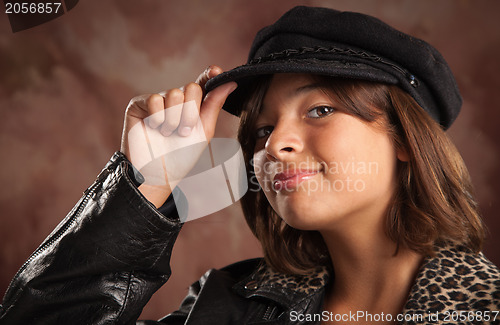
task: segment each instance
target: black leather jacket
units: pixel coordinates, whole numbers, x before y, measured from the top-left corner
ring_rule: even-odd
[[[187,296],[178,310],[159,321],[137,321],[142,309],[154,292],[167,281],[171,273],[169,264],[172,248],[181,227],[173,201],[169,199],[159,212],[139,194],[133,178],[132,167],[122,154],[116,153],[75,207],[24,264],[11,282],[0,307],[0,324],[220,324],[306,324],[319,323],[318,316],[326,317],[322,312],[324,291],[331,275],[327,268],[319,268],[309,276],[291,276],[275,273],[260,259],[243,261],[219,270],[211,270],[191,286]],[[420,313],[428,318],[430,312],[439,312],[440,319],[453,310],[490,311],[500,310],[500,277],[497,268],[481,255],[473,255],[457,248],[441,249],[437,257],[427,259],[418,275],[403,312],[410,314]],[[411,321],[407,324],[426,324],[430,321]],[[466,321],[453,323],[473,323]]]

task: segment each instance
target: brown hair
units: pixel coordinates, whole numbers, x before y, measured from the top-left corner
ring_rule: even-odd
[[[398,184],[392,206],[389,210],[386,221],[386,235],[401,247],[408,248],[426,255],[433,255],[435,245],[449,243],[464,245],[476,253],[481,249],[485,230],[478,211],[469,174],[459,153],[444,131],[415,101],[412,97],[397,86],[371,82],[329,78],[321,76],[313,76],[328,95],[334,96],[343,111],[371,123],[376,123],[387,131],[393,139],[394,145],[408,154],[409,162],[398,162]],[[271,78],[266,76],[255,82],[244,104],[238,135],[244,154],[250,186],[249,190],[241,200],[243,211],[249,227],[262,244],[266,262],[277,271],[298,274],[305,273],[320,265],[328,265],[330,260],[326,246],[319,232],[298,230],[287,225],[272,208],[257,183],[252,163],[255,145],[255,123]]]

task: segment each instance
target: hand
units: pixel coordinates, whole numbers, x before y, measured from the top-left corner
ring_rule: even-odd
[[[200,75],[196,82],[188,84],[181,88],[173,89],[157,94],[144,95],[133,98],[126,109],[124,125],[122,136],[121,150],[137,169],[141,171],[147,181],[138,188],[142,194],[157,207],[161,206],[171,193],[177,182],[185,176],[194,165],[206,144],[214,136],[216,123],[219,113],[227,97],[236,87],[236,83],[232,82],[223,84],[204,96],[204,86],[207,81],[222,72],[221,67],[211,66]],[[177,152],[165,158],[168,153],[173,151]],[[177,154],[182,149],[185,154],[181,155]]]

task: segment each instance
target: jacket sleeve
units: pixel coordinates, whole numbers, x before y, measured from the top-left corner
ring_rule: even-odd
[[[182,224],[179,220],[172,197],[166,202],[161,213],[140,194],[135,184],[131,165],[121,153],[115,153],[94,183],[85,191],[83,196],[73,209],[27,260],[13,279],[0,306],[0,324],[135,324],[144,306],[154,292],[167,281],[171,273],[169,264],[172,248]]]

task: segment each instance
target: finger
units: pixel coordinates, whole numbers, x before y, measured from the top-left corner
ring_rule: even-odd
[[[209,92],[204,99],[201,108],[200,112],[200,116],[206,135],[209,139],[212,138],[215,132],[215,127],[219,113],[225,102],[228,96],[235,90],[237,86],[236,82],[230,82],[222,85]]]
[[[129,115],[133,117],[142,119],[144,118],[148,115],[147,112],[147,101],[152,94],[146,94],[138,96],[137,96],[133,98],[130,100],[126,110],[126,115]]]
[[[152,128],[154,129],[160,126],[164,121],[164,101],[163,97],[159,94],[152,94],[146,101],[147,116],[144,121]]]
[[[181,119],[178,130],[179,135],[184,136],[189,136],[193,128],[197,123],[200,117],[199,115],[199,111],[203,94],[201,86],[195,83],[190,83],[184,87],[184,102]]]
[[[182,104],[184,101],[184,92],[180,89],[172,89],[164,93],[164,99],[165,111],[164,118],[164,122],[161,127],[160,131],[163,136],[168,136],[174,132],[178,127],[181,119],[182,109]]]
[[[222,68],[216,65],[211,65],[202,73],[199,76],[196,81],[196,83],[200,85],[203,90],[207,81],[212,78],[223,72]]]

